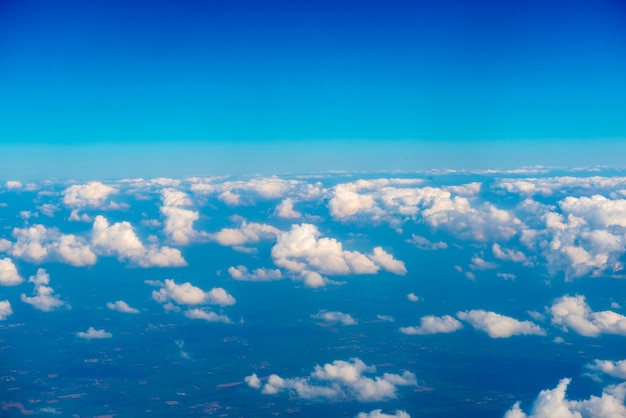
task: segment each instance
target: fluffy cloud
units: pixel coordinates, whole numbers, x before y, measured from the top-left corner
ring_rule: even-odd
[[[10,252],[14,256],[35,263],[41,263],[45,261],[57,261],[75,266],[86,266],[96,264],[97,258],[90,248],[88,244],[84,239],[71,234],[64,234],[60,232],[55,228],[47,228],[42,225],[34,225],[26,228],[15,228],[12,234],[16,241],[12,246]]]
[[[173,301],[179,304],[186,305],[213,304],[222,306],[226,306],[235,304],[235,298],[222,288],[214,288],[206,292],[188,282],[179,285],[170,279],[166,279],[160,290],[151,292],[154,300],[161,303],[165,303],[169,301]]]
[[[63,202],[66,206],[80,208],[85,208],[89,207],[94,208],[104,208],[106,199],[109,195],[119,192],[116,188],[102,184],[104,183],[95,181],[82,185],[74,185],[69,187],[63,191]]]
[[[45,269],[39,268],[36,275],[29,278],[29,282],[34,283],[35,287],[33,292],[34,296],[31,297],[21,294],[21,300],[26,303],[31,305],[37,310],[48,312],[64,305],[64,304],[54,292],[52,287],[48,286],[50,277]]]
[[[355,418],[410,418],[410,415],[405,411],[397,410],[392,414],[383,413],[381,408],[368,413],[364,412],[357,414]]]
[[[294,210],[293,205],[293,201],[291,198],[287,198],[281,202],[276,208],[274,212],[275,216],[286,219],[290,219],[299,218],[303,215],[299,212]]]
[[[280,280],[284,278],[280,270],[276,269],[270,269],[258,268],[250,272],[244,265],[240,265],[236,267],[229,267],[228,272],[231,277],[235,280],[244,281],[267,281]]]
[[[592,363],[585,366],[591,370],[596,371],[616,378],[626,380],[626,360],[617,361],[599,360],[597,359]]]
[[[501,247],[498,243],[493,243],[492,248],[493,256],[501,260],[510,261],[530,266],[532,264],[524,253],[520,251],[505,248]]]
[[[516,319],[493,312],[481,310],[473,310],[456,313],[457,318],[468,322],[476,329],[485,332],[492,338],[506,338],[517,335],[546,335],[545,331],[537,325],[529,321],[520,321]]]
[[[161,193],[163,204],[159,211],[165,216],[164,231],[174,243],[181,245],[185,245],[192,241],[205,236],[206,234],[197,232],[193,228],[193,224],[199,217],[199,212],[183,207],[190,206],[191,202],[188,196],[182,192],[171,188],[169,189],[164,189]]]
[[[602,397],[592,396],[588,399],[576,401],[571,401],[566,398],[566,391],[571,379],[565,378],[560,381],[556,388],[548,390],[544,390],[540,392],[533,406],[532,412],[528,415],[521,410],[519,401],[505,414],[505,418],[616,418],[626,416],[626,408],[624,404],[624,400],[626,393],[626,383],[605,387],[601,396]]]
[[[266,384],[262,386],[262,394],[271,395],[286,391],[292,395],[305,399],[312,399],[321,398],[338,401],[345,400],[355,400],[363,402],[372,402],[389,400],[397,397],[397,387],[402,386],[413,386],[417,384],[415,374],[405,371],[402,375],[385,373],[381,376],[377,376],[373,378],[365,376],[366,373],[376,373],[376,367],[367,365],[357,358],[353,358],[348,361],[337,360],[333,362],[322,366],[316,365],[313,372],[309,376],[292,378],[282,378],[275,374],[270,375]],[[245,378],[250,387],[260,389],[260,382],[257,376],[254,374]]]
[[[193,319],[200,319],[209,322],[220,322],[228,324],[233,323],[228,316],[224,315],[219,315],[214,312],[196,308],[185,311],[184,315],[188,318]]]
[[[352,325],[356,325],[357,322],[351,315],[336,311],[329,311],[321,310],[310,317],[330,324],[340,324],[346,326]]]
[[[5,319],[13,313],[10,302],[7,300],[3,300],[1,301],[0,302],[0,321]]]
[[[138,309],[130,307],[125,301],[119,300],[115,302],[114,303],[110,302],[106,304],[107,308],[113,311],[132,314],[139,314],[140,311]]]
[[[85,339],[104,339],[111,338],[112,334],[108,332],[107,332],[103,329],[97,330],[93,327],[89,327],[87,331],[88,332],[78,332],[76,333],[77,337]]]
[[[429,315],[431,316],[425,316],[421,318],[419,326],[405,327],[400,328],[401,332],[408,335],[425,335],[441,333],[452,333],[464,327],[458,320],[449,315],[445,315],[440,317]]]
[[[273,240],[281,232],[276,228],[267,224],[249,223],[243,220],[241,226],[238,228],[225,228],[210,236],[219,244],[225,246],[239,246],[247,244],[256,243],[262,240]]]
[[[579,195],[585,194],[596,193],[601,190],[608,191],[626,187],[626,177],[604,177],[600,176],[586,177],[579,177],[563,176],[561,177],[529,178],[521,179],[500,179],[495,184],[495,188],[503,190],[509,193],[514,193],[526,196],[532,196],[538,194],[545,196],[549,196],[555,194],[575,193]]]
[[[23,282],[23,278],[18,274],[17,268],[11,259],[6,257],[0,260],[0,286],[13,286],[21,284]]]
[[[315,283],[319,279],[323,280],[320,275],[376,274],[381,268],[396,274],[406,274],[406,269],[403,262],[395,259],[380,247],[376,247],[371,254],[366,255],[356,251],[346,251],[340,242],[333,238],[323,238],[315,225],[309,224],[293,225],[289,231],[279,235],[271,253],[275,264],[292,272],[301,274],[306,280],[307,276],[311,283]],[[310,276],[313,272],[317,275]]]
[[[182,256],[180,250],[172,248],[166,246],[160,247],[153,245],[146,248],[141,242],[135,233],[131,224],[127,222],[119,222],[109,225],[107,219],[100,215],[95,218],[91,235],[91,240],[94,250],[100,254],[105,255],[115,255],[121,260],[129,260],[141,267],[168,267],[185,266],[186,262]]]
[[[416,302],[420,300],[420,298],[418,296],[413,293],[409,293],[408,295],[407,293],[407,299],[412,302]]]
[[[412,234],[412,238],[405,241],[414,245],[419,249],[424,250],[436,250],[445,249],[449,246],[444,242],[441,241],[437,242],[432,242],[426,238],[418,235]]]
[[[626,317],[613,311],[608,311],[593,312],[586,301],[585,296],[581,295],[571,296],[566,295],[555,300],[549,310],[552,317],[552,324],[559,326],[565,331],[571,329],[581,335],[589,337],[596,337],[602,334],[611,334],[626,335]]]

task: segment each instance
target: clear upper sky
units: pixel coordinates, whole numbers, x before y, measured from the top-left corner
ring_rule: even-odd
[[[419,140],[449,146],[451,141],[530,141],[611,138],[626,138],[626,7],[622,1],[375,1],[245,1],[141,2],[91,1],[87,2],[6,0],[0,4],[0,138],[2,144],[151,143],[155,141],[193,143],[325,140]]]

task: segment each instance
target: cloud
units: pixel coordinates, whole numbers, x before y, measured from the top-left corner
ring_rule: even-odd
[[[138,309],[130,307],[127,303],[121,300],[119,300],[113,303],[110,302],[106,304],[107,308],[113,311],[115,311],[123,313],[135,314],[139,314],[140,312]]]
[[[581,295],[571,296],[566,295],[555,300],[549,310],[552,317],[552,324],[559,326],[565,331],[571,329],[582,336],[591,337],[596,337],[602,334],[609,334],[626,335],[626,317],[613,311],[608,311],[593,312],[586,301],[585,296]]]
[[[393,316],[388,315],[384,315],[379,314],[377,315],[377,319],[378,319],[385,322],[393,322],[395,321],[393,317]]]
[[[88,332],[78,332],[76,333],[77,337],[85,339],[104,339],[111,338],[112,334],[108,332],[107,332],[103,329],[97,330],[93,328],[95,327],[89,327],[87,331]]]
[[[493,312],[481,310],[457,312],[457,318],[468,322],[476,329],[485,332],[492,338],[508,338],[517,335],[546,335],[545,331],[540,327],[532,322],[528,321],[520,321],[516,319]]]
[[[213,304],[223,306],[227,306],[235,304],[235,298],[222,288],[214,288],[206,292],[188,282],[179,285],[170,279],[166,279],[160,290],[152,292],[152,296],[155,301],[162,303],[173,301],[179,304],[186,305]]]
[[[505,248],[501,247],[498,243],[493,243],[492,248],[493,256],[501,260],[510,261],[526,265],[531,266],[532,264],[527,257],[523,252]]]
[[[420,300],[420,298],[418,296],[413,293],[409,293],[408,295],[407,293],[407,299],[412,302],[416,302]]]
[[[36,275],[29,278],[29,282],[34,283],[35,287],[33,292],[35,296],[29,297],[22,293],[21,298],[22,301],[33,306],[37,310],[48,312],[64,305],[64,304],[54,292],[53,288],[48,286],[50,277],[44,268],[38,268]]]
[[[287,198],[280,203],[280,204],[276,206],[274,213],[277,217],[286,219],[290,219],[301,218],[302,214],[299,212],[294,210],[293,205],[293,201],[291,198]]]
[[[175,267],[188,265],[179,250],[165,246],[161,247],[154,245],[147,247],[143,245],[135,233],[131,224],[127,222],[119,222],[109,225],[108,220],[99,214],[94,222],[91,234],[91,241],[94,251],[100,254],[109,256],[116,255],[120,261],[124,260],[128,260],[141,267]]]
[[[451,333],[463,328],[463,325],[456,319],[449,315],[445,315],[440,317],[429,315],[421,318],[420,322],[420,326],[404,327],[399,328],[401,332],[408,335],[425,335],[441,333]]]
[[[348,361],[337,360],[322,366],[316,365],[313,372],[307,377],[283,378],[275,374],[270,375],[266,384],[261,387],[262,394],[272,395],[287,391],[292,395],[304,399],[313,399],[322,398],[336,401],[355,400],[362,402],[375,402],[397,398],[397,390],[399,386],[417,386],[416,378],[413,373],[406,371],[401,375],[388,373],[372,378],[364,375],[376,373],[376,367],[367,365],[357,358],[353,358]],[[260,383],[256,375],[246,376],[246,381],[250,387],[259,389]]]
[[[161,191],[161,196],[163,204],[159,210],[165,216],[164,231],[173,242],[180,245],[185,245],[200,238],[206,237],[206,233],[199,233],[193,229],[193,223],[199,219],[199,212],[183,207],[191,205],[191,201],[185,193],[174,189],[169,188]]]
[[[588,399],[575,401],[571,401],[566,398],[566,391],[571,379],[565,378],[558,383],[557,388],[541,391],[534,403],[532,411],[529,416],[523,412],[519,402],[515,403],[513,407],[505,414],[504,418],[614,418],[626,416],[626,408],[624,404],[624,400],[626,392],[626,383],[621,384],[604,388],[601,397],[592,396]]]
[[[406,274],[406,269],[403,262],[395,259],[392,255],[388,254],[380,247],[376,247],[371,254],[367,255],[356,251],[346,251],[340,242],[333,238],[323,238],[315,225],[305,223],[298,225],[292,225],[290,231],[280,234],[271,252],[275,264],[294,273],[299,273],[311,285],[324,285],[324,278],[320,275],[376,274],[381,268],[396,274]]]
[[[471,258],[471,263],[469,267],[474,270],[485,270],[494,269],[498,267],[495,263],[487,261],[478,256],[475,256]]]
[[[381,409],[371,411],[370,413],[362,412],[358,413],[355,418],[410,418],[410,415],[405,411],[401,410],[397,410],[392,414],[383,413]]]
[[[255,223],[247,223],[246,221],[242,221],[240,228],[224,228],[218,232],[211,235],[211,238],[219,244],[223,246],[236,246],[254,243],[256,243],[262,240],[273,240],[281,231],[271,225]]]
[[[437,242],[432,242],[426,238],[418,235],[412,234],[412,238],[406,240],[406,242],[415,245],[418,249],[425,250],[434,250],[447,249],[448,247],[447,243],[441,241]]]
[[[100,182],[95,181],[82,185],[74,185],[67,188],[63,191],[63,202],[67,207],[84,208],[106,208],[105,202],[109,195],[117,193],[117,189],[113,187],[105,185]],[[119,207],[111,202],[108,207],[114,208]]]
[[[204,320],[208,322],[220,322],[228,324],[233,323],[228,316],[224,315],[219,315],[214,312],[196,308],[185,311],[184,315],[188,318],[193,319],[199,319]]]
[[[6,257],[0,260],[0,286],[15,286],[20,284],[23,282],[23,278],[18,274],[17,268],[11,259]]]
[[[20,189],[24,186],[23,185],[20,181],[11,180],[5,182],[7,189],[11,190],[14,189]]]
[[[251,374],[253,375],[247,376],[243,379],[250,387],[256,389],[260,389],[261,387],[261,381],[256,374]]]
[[[345,326],[354,325],[358,323],[351,315],[336,311],[329,311],[321,310],[310,317],[327,323],[332,324],[338,323]]]
[[[596,359],[593,363],[585,365],[585,367],[591,370],[603,373],[612,377],[624,380],[626,380],[626,360],[616,361],[600,360]]]
[[[3,300],[1,301],[0,302],[0,321],[5,319],[13,313],[10,302],[7,300]]]
[[[96,254],[93,253],[88,244],[83,238],[70,234],[64,234],[60,232],[55,228],[47,228],[39,224],[24,228],[14,228],[12,234],[16,241],[12,246],[10,251],[11,255],[37,264],[47,261],[57,261],[75,266],[87,266],[95,264],[97,260]]]
[[[229,267],[228,272],[231,277],[235,280],[242,281],[269,281],[280,280],[284,278],[280,270],[276,269],[270,269],[258,268],[249,273],[248,269],[244,266],[240,265],[236,267]]]

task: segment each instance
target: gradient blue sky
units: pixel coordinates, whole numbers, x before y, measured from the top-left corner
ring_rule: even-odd
[[[273,152],[316,145],[320,154],[330,144],[371,149],[371,159],[388,147],[409,148],[420,155],[420,147],[440,147],[443,163],[448,148],[469,148],[477,140],[481,149],[513,143],[537,148],[538,152],[547,138],[556,164],[568,163],[567,146],[573,138],[606,146],[608,137],[620,148],[626,134],[626,6],[620,1],[550,1],[500,2],[480,1],[400,2],[247,1],[141,2],[6,1],[0,4],[0,139],[10,170],[16,170],[19,157],[27,152],[52,153],[55,164],[67,166],[60,158],[68,147],[87,156],[97,151],[105,161],[130,146],[170,150],[176,141],[180,148],[197,152],[210,145],[213,153],[227,152],[215,161],[225,171],[243,151],[271,155],[257,144],[271,141]],[[368,166],[357,163],[332,166],[336,169]],[[510,161],[497,161],[492,165],[514,164],[513,156]],[[395,168],[391,159],[385,168]]]

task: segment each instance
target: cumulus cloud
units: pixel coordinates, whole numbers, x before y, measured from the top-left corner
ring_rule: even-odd
[[[413,293],[409,293],[408,295],[407,293],[407,299],[412,302],[416,302],[420,300],[420,298],[418,296]]]
[[[624,400],[626,393],[626,383],[605,387],[600,397],[592,396],[588,399],[571,401],[566,398],[566,391],[571,379],[565,378],[558,383],[557,388],[541,391],[534,403],[531,413],[528,415],[522,410],[520,402],[515,403],[513,407],[505,414],[504,418],[610,418],[626,417],[626,408],[624,404]]]
[[[266,384],[261,387],[259,379],[254,375],[246,377],[246,381],[251,388],[261,388],[262,394],[273,395],[282,392],[288,392],[292,395],[304,399],[314,399],[321,398],[335,401],[354,400],[362,402],[372,402],[389,400],[397,397],[397,390],[399,386],[417,386],[416,378],[413,373],[405,371],[401,374],[395,374],[385,373],[381,376],[369,377],[364,374],[376,374],[376,367],[367,365],[358,358],[353,358],[348,361],[337,360],[323,365],[316,365],[312,373],[305,377],[283,378],[275,374],[270,375]]]
[[[139,314],[140,311],[138,309],[130,307],[125,301],[119,300],[115,302],[114,303],[110,302],[106,304],[107,308],[113,311],[121,312],[122,313],[135,314]]]
[[[74,185],[67,188],[63,191],[63,202],[66,206],[78,208],[104,208],[108,205],[104,204],[109,195],[114,194],[119,191],[115,188],[104,184],[100,182],[95,181],[82,185]],[[109,207],[118,207],[114,204],[109,203]]]
[[[97,330],[93,327],[89,327],[87,331],[88,332],[78,332],[76,333],[77,337],[85,339],[104,339],[111,338],[112,334],[108,332],[107,332],[103,329]]]
[[[283,279],[283,275],[279,269],[273,269],[257,268],[250,272],[245,266],[241,265],[235,267],[229,267],[228,272],[231,277],[235,280],[242,281],[270,281],[279,280]]]
[[[585,296],[581,295],[572,296],[566,295],[555,300],[549,310],[552,317],[552,324],[559,326],[565,331],[570,329],[581,335],[589,337],[596,337],[602,334],[609,334],[626,335],[626,317],[610,310],[597,312],[593,312],[587,303]]]
[[[405,411],[401,410],[397,410],[392,414],[383,413],[381,409],[371,411],[370,413],[362,412],[358,413],[355,418],[410,418],[410,415]]]
[[[239,246],[253,243],[257,243],[262,240],[273,240],[281,231],[271,225],[255,223],[247,223],[246,221],[242,221],[240,228],[224,228],[218,232],[211,235],[211,238],[221,245],[226,246]]]
[[[501,247],[499,243],[493,243],[492,248],[493,256],[501,260],[510,261],[527,265],[532,265],[532,264],[524,253],[520,251],[505,248]]]
[[[492,338],[506,338],[517,335],[547,335],[541,327],[530,321],[520,321],[514,318],[506,316],[493,312],[481,310],[457,312],[457,318],[469,323],[476,329],[485,332]]]
[[[463,325],[456,319],[449,315],[445,315],[440,317],[429,315],[421,318],[419,326],[403,327],[399,328],[401,332],[408,335],[425,335],[441,333],[451,333],[463,328]]]
[[[274,213],[276,217],[287,219],[293,219],[302,217],[302,214],[294,209],[293,205],[293,201],[291,198],[287,198],[281,202],[275,209]]]
[[[70,234],[64,234],[55,228],[47,228],[42,225],[35,225],[25,228],[14,228],[12,235],[17,240],[13,244],[10,250],[11,255],[35,263],[41,263],[47,261],[57,261],[75,266],[86,266],[95,264],[97,260],[96,254],[93,253],[89,245],[83,238]]]
[[[200,319],[209,322],[220,322],[228,324],[232,323],[229,317],[225,315],[220,315],[212,311],[209,311],[197,308],[187,310],[184,314],[187,318],[194,319]]]
[[[10,302],[7,300],[3,300],[1,301],[0,302],[0,321],[5,319],[13,313]]]
[[[357,322],[351,315],[336,311],[329,311],[321,310],[310,317],[330,324],[340,324],[346,326],[352,325],[356,325]]]
[[[320,275],[375,274],[381,269],[397,274],[406,274],[406,269],[403,262],[395,259],[392,255],[387,253],[380,247],[376,247],[371,254],[367,255],[356,251],[347,251],[343,249],[342,243],[333,238],[323,238],[315,225],[305,223],[300,225],[292,225],[290,231],[280,234],[271,252],[275,264],[291,272],[301,274],[306,283],[324,285],[324,278]]]
[[[91,234],[91,240],[93,248],[96,252],[102,255],[117,256],[119,260],[128,260],[141,267],[174,267],[187,265],[180,251],[180,250],[165,246],[161,247],[154,245],[145,247],[136,235],[132,226],[129,222],[118,222],[110,225],[107,219],[98,214],[94,222]]]
[[[11,259],[7,257],[0,259],[0,286],[13,286],[21,284],[23,282],[23,278],[18,274],[17,268]]]
[[[64,302],[61,301],[58,295],[54,294],[54,291],[52,287],[48,286],[50,277],[44,268],[39,268],[35,276],[29,277],[29,282],[34,283],[35,287],[33,292],[34,296],[27,296],[22,293],[21,298],[22,301],[33,306],[37,310],[48,312],[64,305]]]
[[[161,195],[163,204],[159,210],[165,218],[164,227],[164,231],[173,242],[180,245],[185,245],[192,241],[206,236],[206,234],[194,230],[193,223],[199,219],[199,212],[185,207],[186,206],[191,206],[191,201],[185,193],[171,188],[162,190]]]
[[[187,282],[179,284],[170,279],[166,279],[159,291],[153,291],[152,296],[155,301],[162,303],[173,301],[179,304],[184,305],[214,304],[222,306],[227,306],[235,304],[235,298],[222,288],[214,288],[207,292]]]
[[[600,372],[609,376],[620,379],[626,380],[626,360],[615,361],[603,360],[596,359],[594,362],[586,365],[587,368],[593,371]]]
[[[20,189],[24,186],[23,185],[20,181],[12,180],[6,181],[6,184],[7,189],[11,190],[14,189]]]

